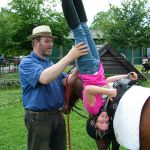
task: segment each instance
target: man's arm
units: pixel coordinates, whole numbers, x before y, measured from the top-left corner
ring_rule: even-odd
[[[42,72],[40,77],[39,82],[43,84],[47,84],[57,78],[70,63],[75,60],[79,57],[85,55],[89,54],[88,53],[88,50],[87,45],[86,45],[82,43],[81,43],[77,45],[71,49],[65,57],[64,57],[58,62],[50,67],[46,69]]]

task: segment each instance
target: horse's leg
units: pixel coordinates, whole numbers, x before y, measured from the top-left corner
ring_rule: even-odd
[[[140,149],[143,150],[150,150],[150,96],[145,103],[142,110],[140,124]]]

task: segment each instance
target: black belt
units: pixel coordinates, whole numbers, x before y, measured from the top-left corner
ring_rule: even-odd
[[[26,109],[25,108],[25,112],[32,114],[41,115],[56,114],[54,113],[62,112],[63,111],[63,107],[61,107],[55,110],[50,111],[48,110],[41,110],[37,111]]]

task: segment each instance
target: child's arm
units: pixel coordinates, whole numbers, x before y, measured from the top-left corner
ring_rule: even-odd
[[[124,75],[119,75],[108,77],[106,80],[107,83],[112,82],[114,82],[122,78],[127,78],[128,76],[128,74]]]
[[[87,85],[84,90],[85,90],[85,96],[87,101],[90,106],[94,106],[96,99],[95,100],[95,95],[98,94],[103,95],[104,94],[109,96],[110,97],[115,97],[117,93],[116,89],[110,89],[103,87],[96,86],[92,85]]]
[[[85,88],[86,95],[87,94],[94,95],[98,94],[102,94],[109,95],[111,94],[112,89],[108,89],[107,87],[101,87],[93,85],[87,85]]]
[[[138,78],[137,73],[133,72],[128,73],[130,74],[120,75],[112,76],[107,78],[106,81],[107,83],[112,82],[114,82],[122,78],[128,78],[132,80],[137,80]]]

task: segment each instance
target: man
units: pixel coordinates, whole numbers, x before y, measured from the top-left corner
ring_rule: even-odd
[[[23,91],[22,97],[23,103],[25,110],[25,124],[27,128],[28,132],[28,150],[66,150],[66,132],[65,127],[66,129],[65,123],[61,109],[64,104],[64,89],[66,77],[66,74],[62,72],[71,62],[75,60],[79,57],[87,54],[88,52],[87,46],[82,43],[77,45],[70,50],[67,55],[60,60],[60,61],[55,64],[48,58],[52,51],[54,37],[51,32],[50,27],[45,25],[44,25],[33,28],[32,35],[27,38],[32,40],[33,51],[27,56],[22,60],[19,66],[19,72],[21,84]],[[68,77],[68,83],[71,84],[77,79],[77,71],[75,71]]]

